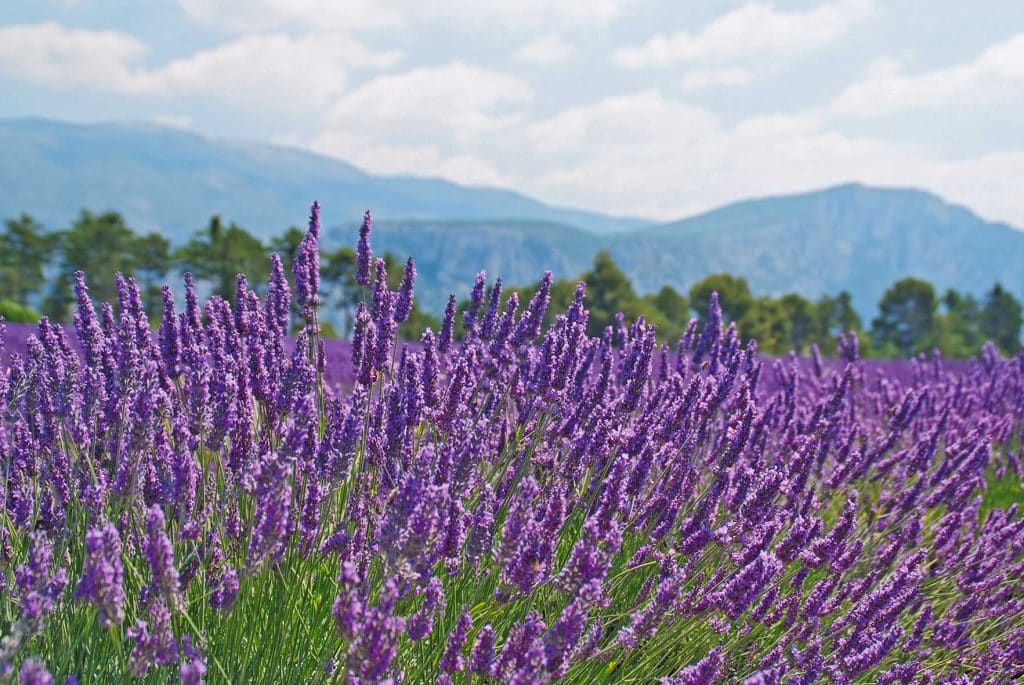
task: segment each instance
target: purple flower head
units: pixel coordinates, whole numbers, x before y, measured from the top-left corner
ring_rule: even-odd
[[[370,240],[370,235],[372,227],[372,219],[369,209],[364,214],[363,222],[359,230],[359,237],[357,245],[356,258],[356,274],[355,279],[357,284],[364,287],[370,285],[370,266],[373,258]]]
[[[432,578],[429,582],[425,591],[423,601],[419,609],[408,622],[407,630],[411,640],[418,641],[427,636],[432,631],[436,615],[443,613],[445,608],[445,597],[442,585],[437,578]]]
[[[319,250],[320,214],[319,204],[315,201],[311,208],[308,232],[299,245],[292,267],[299,304],[303,307],[303,315],[308,321],[312,319],[314,309],[319,306],[320,268],[319,264],[320,256]]]
[[[42,663],[33,658],[28,658],[23,662],[18,675],[18,681],[19,685],[52,685],[54,681],[53,677]]]
[[[491,338],[494,334],[497,317],[502,291],[502,280],[498,276],[494,285],[490,288],[487,308],[484,314],[480,333],[482,338],[486,340]]]
[[[221,548],[219,537],[215,537],[212,544],[208,566],[209,589],[210,593],[209,601],[211,608],[217,611],[225,611],[233,604],[239,589],[239,579],[237,571],[225,558]]]
[[[477,275],[471,292],[470,303],[463,315],[463,328],[467,338],[471,338],[477,335],[479,313],[482,307],[485,295],[486,279],[486,271],[480,271]]]
[[[372,682],[378,682],[387,674],[397,654],[398,639],[404,630],[405,620],[401,617],[394,615],[395,602],[398,598],[398,583],[393,577],[386,580],[375,605],[370,606],[363,610],[358,631],[349,646],[349,664],[356,677]]]
[[[86,535],[83,575],[76,590],[75,596],[95,606],[99,613],[99,622],[102,627],[109,627],[122,621],[124,617],[125,594],[124,593],[120,534],[110,521],[104,521],[89,529]]]
[[[165,285],[161,287],[163,303],[163,313],[159,333],[161,355],[167,374],[175,378],[179,373],[180,347],[180,334],[178,328],[178,320],[173,297],[169,286]]]
[[[149,565],[152,581],[149,587],[151,593],[162,598],[172,610],[177,611],[184,607],[180,586],[179,575],[174,563],[173,547],[165,529],[165,518],[162,508],[158,505],[153,505],[148,511],[146,518],[146,532],[143,544],[143,550]]]
[[[158,598],[150,603],[148,615],[149,621],[140,620],[126,631],[126,637],[135,643],[128,665],[129,674],[140,679],[148,672],[150,668],[169,665],[177,661],[178,657],[177,643],[171,627],[171,615],[162,600]]]
[[[280,256],[275,253],[271,255],[271,273],[269,278],[268,293],[265,302],[265,308],[266,322],[271,326],[271,330],[277,335],[283,336],[287,334],[289,326],[291,294]]]
[[[416,277],[416,272],[415,261],[411,255],[407,261],[402,282],[399,288],[395,304],[394,319],[400,323],[406,321],[412,312],[414,299],[414,288]]]
[[[516,329],[513,339],[513,345],[519,346],[532,341],[540,334],[541,327],[550,302],[550,291],[553,280],[553,272],[547,271],[539,285],[538,290],[530,301]]]
[[[289,532],[289,522],[292,500],[292,480],[293,466],[277,453],[267,451],[255,466],[253,477],[256,487],[255,496],[256,500],[255,523],[249,547],[249,565],[254,567],[267,560],[275,560],[283,553]]]
[[[446,673],[455,673],[464,669],[464,659],[461,653],[462,649],[466,642],[469,631],[472,626],[472,621],[468,612],[464,612],[460,616],[455,626],[448,637],[447,647],[441,659],[439,666]]]
[[[46,619],[56,608],[68,583],[67,570],[62,567],[53,570],[53,545],[43,531],[33,531],[29,536],[29,548],[26,563],[17,567],[14,574],[22,613],[22,618],[27,624],[27,633],[32,634],[40,631]]]
[[[494,660],[494,632],[491,624],[487,624],[481,628],[476,637],[475,644],[473,648],[469,668],[471,672],[483,678],[487,678],[491,676]]]
[[[456,299],[454,294],[450,294],[448,300],[443,316],[442,324],[438,339],[438,351],[443,354],[447,353],[451,346],[453,339],[454,324],[456,312]]]
[[[714,648],[701,660],[691,665],[686,667],[674,676],[669,678],[665,678],[661,680],[662,685],[710,685],[715,682],[721,677],[724,663],[724,656],[721,648]]]
[[[179,674],[182,685],[202,685],[204,676],[206,672],[206,666],[205,659],[201,653],[193,646],[189,635],[182,636],[182,646],[183,658],[179,667]]]

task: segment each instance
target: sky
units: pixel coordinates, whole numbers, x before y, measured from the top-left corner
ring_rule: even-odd
[[[730,2],[711,0],[250,0],[2,0],[0,12],[0,117],[40,116],[75,121],[153,121],[210,136],[290,144],[342,159],[373,173],[434,176],[462,183],[515,189],[551,203],[666,221],[741,199],[815,189],[847,181],[927,189],[990,218],[1024,226],[1024,2],[941,0],[813,0],[805,2]]]

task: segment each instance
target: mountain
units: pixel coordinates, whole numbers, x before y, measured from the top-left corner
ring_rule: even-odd
[[[264,238],[295,224],[302,224],[310,202],[319,198],[327,217],[360,219],[364,210],[371,207],[377,219],[470,220],[514,219],[560,223],[597,233],[629,230],[650,222],[550,206],[511,191],[463,186],[436,179],[401,176],[374,176],[341,161],[297,149],[257,143],[212,140],[184,130],[148,124],[74,124],[41,119],[15,119],[0,122],[0,217],[27,211],[49,227],[65,226],[82,208],[119,210],[133,227],[146,231],[158,229],[177,243],[205,224],[215,211]]]
[[[980,295],[999,281],[1020,298],[1024,293],[1024,233],[1008,225],[985,221],[965,208],[947,203],[931,193],[910,189],[874,188],[856,184],[847,184],[815,192],[743,201],[691,218],[646,229],[635,239],[612,238],[612,253],[641,289],[654,290],[666,281],[684,287],[707,273],[726,272],[746,276],[754,293],[780,294],[791,291],[810,296],[847,290],[853,294],[856,307],[864,317],[871,317],[884,290],[900,277],[914,276],[931,281],[940,293],[948,287]]]
[[[808,297],[849,290],[861,315],[869,321],[885,288],[907,274],[930,280],[941,291],[950,287],[980,295],[998,281],[1024,300],[1024,233],[1008,225],[986,221],[969,211],[920,190],[880,188],[849,184],[808,193],[748,200],[675,222],[653,225],[639,220],[548,206],[513,192],[460,186],[435,179],[374,176],[337,160],[278,146],[210,140],[188,132],[149,125],[80,125],[26,119],[0,122],[0,218],[27,211],[53,229],[63,226],[83,208],[120,210],[135,229],[160,230],[179,242],[217,212],[264,237],[303,221],[309,199],[320,198],[329,224],[322,235],[327,245],[353,244],[363,208],[374,210],[374,248],[417,257],[419,296],[426,309],[439,313],[450,290],[465,297],[476,272],[483,268],[512,285],[535,281],[546,268],[570,279],[585,270],[599,249],[608,249],[642,292],[653,291],[667,283],[683,291],[708,273],[729,272],[746,277],[755,293],[777,295],[794,290]]]
[[[791,291],[811,298],[848,289],[860,314],[869,322],[885,289],[901,277],[914,276],[931,281],[941,294],[947,287],[981,295],[997,281],[1024,300],[1024,233],[1004,224],[988,222],[967,210],[920,190],[875,188],[849,184],[808,193],[742,201],[692,218],[618,234],[595,236],[564,226],[523,222],[384,222],[375,225],[374,246],[402,255],[416,255],[425,304],[437,310],[450,290],[465,296],[476,271],[483,267],[508,283],[534,282],[546,267],[567,278],[585,271],[597,249],[607,249],[643,293],[653,291],[667,283],[684,292],[696,281],[709,274],[724,272],[745,276],[755,294],[779,295]],[[354,242],[355,224],[329,231],[331,238]]]

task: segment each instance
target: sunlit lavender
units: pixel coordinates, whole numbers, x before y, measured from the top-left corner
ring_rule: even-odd
[[[413,304],[416,270],[410,257],[399,290],[388,289],[385,261],[373,257],[369,212],[358,234],[356,279],[362,290],[351,344],[325,341],[318,335],[320,207],[315,204],[290,275],[275,255],[268,284],[238,279],[235,299],[200,298],[188,276],[181,294],[165,288],[163,317],[151,327],[135,280],[118,277],[116,303],[94,303],[80,274],[73,331],[43,319],[27,339],[12,327],[0,356],[0,459],[4,468],[0,671],[22,683],[160,682],[537,683],[1008,683],[1024,677],[1024,522],[1018,510],[1024,406],[1024,355],[1003,359],[990,344],[976,360],[953,364],[935,356],[894,363],[860,361],[856,335],[841,336],[838,359],[762,357],[710,300],[706,325],[692,323],[674,348],[659,346],[652,325],[621,318],[600,337],[588,337],[586,289],[581,282],[572,305],[544,327],[553,277],[545,275],[529,302],[502,295],[500,282],[479,274],[460,318],[453,294],[440,327],[410,346],[395,339]]]

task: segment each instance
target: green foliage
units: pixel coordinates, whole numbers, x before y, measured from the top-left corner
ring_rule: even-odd
[[[792,340],[792,325],[781,302],[768,296],[756,299],[747,310],[742,320],[738,325],[744,336],[758,340],[758,349],[769,354],[779,354],[783,353]]]
[[[932,331],[922,347],[941,350],[945,356],[960,358],[972,356],[985,341],[979,329],[980,317],[980,308],[976,299],[970,295],[963,295],[950,288],[941,299],[942,312],[936,315]]]
[[[984,307],[980,314],[980,330],[984,338],[991,339],[1004,353],[1011,354],[1016,353],[1020,348],[1020,332],[1022,324],[1022,307],[1020,302],[1011,294],[1002,288],[1000,284],[996,283],[991,291],[986,295]]]
[[[0,237],[0,298],[11,300],[21,305],[28,305],[30,296],[40,290],[45,284],[44,269],[51,257],[55,244],[54,236],[46,233],[44,227],[27,214],[23,214],[18,218],[5,221],[6,230]]]
[[[907,358],[925,349],[934,331],[937,300],[933,286],[928,282],[912,277],[907,277],[897,282],[887,290],[879,304],[879,315],[872,323],[872,334],[876,342],[881,346],[894,348],[900,356]]]
[[[708,305],[712,292],[718,292],[720,305],[726,321],[740,321],[754,304],[754,298],[745,278],[733,276],[729,274],[722,273],[707,276],[692,286],[689,292],[689,300],[692,308],[701,323],[705,322],[708,312]]]
[[[44,302],[44,312],[54,320],[68,321],[73,300],[74,273],[80,270],[89,274],[90,295],[97,301],[116,301],[114,274],[136,275],[141,289],[150,306],[159,301],[159,283],[165,278],[170,266],[169,250],[167,240],[155,233],[139,237],[126,225],[122,216],[114,211],[97,214],[84,210],[69,229],[54,234],[57,247],[56,276]]]
[[[789,322],[789,348],[801,353],[807,352],[810,344],[816,337],[818,326],[815,307],[810,301],[795,293],[789,293],[782,296],[779,300],[783,315]]]
[[[11,300],[5,299],[0,299],[0,319],[6,322],[15,323],[33,324],[39,321],[40,313],[28,307]]]
[[[815,313],[814,339],[819,345],[824,354],[834,354],[836,350],[836,337],[843,332],[855,331],[859,333],[863,330],[861,318],[852,306],[852,295],[846,291],[842,291],[835,297],[827,295],[821,297],[814,303]],[[865,345],[869,342],[868,338],[861,336],[861,352],[865,353]]]
[[[683,334],[689,319],[689,303],[687,298],[669,285],[665,285],[657,293],[644,295],[642,302],[646,307],[653,310],[664,319],[664,323],[659,326],[659,333],[666,341],[674,341],[679,339]],[[657,322],[657,316],[647,316],[651,320]]]
[[[210,285],[213,293],[230,300],[234,295],[236,288],[236,276],[240,273],[246,274],[250,282],[255,286],[265,281],[270,273],[264,247],[258,239],[247,231],[233,223],[225,227],[219,216],[213,216],[206,228],[196,233],[189,242],[176,253],[176,258],[183,269],[190,271],[195,278]]]

